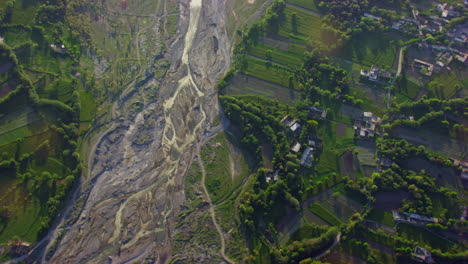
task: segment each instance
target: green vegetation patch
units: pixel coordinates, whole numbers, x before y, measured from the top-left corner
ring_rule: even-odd
[[[434,76],[433,77],[432,81],[427,84],[427,88],[433,96],[442,99],[446,99],[452,97],[456,92],[466,86],[462,83],[454,72],[448,72],[446,73],[441,73]]]
[[[404,224],[400,223],[397,228],[399,236],[406,239],[417,242],[419,244],[428,246],[435,249],[441,249],[442,251],[446,251],[450,249],[456,245],[454,243],[441,237],[426,229],[414,225]]]
[[[35,15],[33,15],[39,7],[40,3],[40,1],[34,0],[22,0],[20,1],[15,1],[12,15],[11,20],[11,24],[19,24],[26,25],[31,24],[34,20]]]
[[[321,205],[318,203],[313,203],[309,208],[312,212],[321,218],[325,221],[329,223],[334,226],[340,226],[342,223],[336,216],[331,213]]]

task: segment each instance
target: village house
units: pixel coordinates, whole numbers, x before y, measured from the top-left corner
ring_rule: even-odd
[[[372,65],[369,71],[362,69],[361,68],[360,74],[362,78],[367,79],[372,81],[376,81],[384,79],[388,79],[392,78],[392,74],[390,71],[381,69],[378,67],[374,65]]]
[[[400,214],[398,211],[392,211],[392,213],[394,221],[399,222],[404,222],[414,224],[424,225],[428,223],[437,223],[439,222],[437,218],[423,216],[423,215],[416,214],[412,213],[404,212]]]
[[[292,118],[287,115],[288,116],[282,117],[284,118],[280,121],[286,126],[289,127],[294,134],[297,135],[300,133],[302,126],[301,127],[300,123],[296,122],[296,120]]]
[[[433,259],[430,251],[424,248],[417,246],[416,246],[413,253],[412,254],[413,259],[419,262],[430,263],[434,263],[434,261]]]
[[[355,135],[361,137],[373,137],[375,136],[377,127],[382,121],[379,117],[375,116],[372,112],[364,112],[362,117],[360,119],[356,119],[355,126],[354,124]]]
[[[434,65],[430,63],[418,59],[414,59],[414,64],[413,64],[415,68],[419,69],[419,72],[422,74],[429,76],[431,76],[434,70]]]
[[[312,161],[314,153],[314,149],[311,147],[307,147],[304,151],[304,152],[300,160],[300,165],[304,166],[308,166],[312,164]]]
[[[301,144],[298,142],[297,142],[291,147],[291,151],[295,153],[299,152],[301,147]]]
[[[436,61],[436,70],[439,71],[448,65],[452,62],[453,58],[452,54],[449,52],[440,52],[437,54]]]
[[[284,125],[290,128],[293,133],[293,134],[297,135],[300,133],[302,126],[292,118],[287,115],[288,116],[283,117],[283,118],[281,121]]]
[[[378,17],[369,13],[364,13],[364,17],[370,18],[374,20],[379,21],[381,20],[381,17]]]
[[[315,107],[310,107],[308,118],[309,116],[309,119],[325,119],[327,115],[327,111],[326,110]]]
[[[460,219],[462,221],[467,221],[468,219],[468,206],[462,206],[462,215]]]
[[[456,11],[453,6],[449,5],[447,4],[449,3],[442,3],[444,4],[439,4],[436,6],[436,10],[440,12],[440,16],[443,18],[451,18],[458,17],[461,15],[460,12]]]
[[[65,45],[61,44],[63,45],[59,45],[51,44],[50,45],[51,48],[54,52],[63,54],[64,53],[67,51],[65,47]]]
[[[468,180],[468,161],[462,161],[459,163],[459,167],[460,166],[462,170],[461,174],[461,178],[465,180]]]
[[[278,181],[279,175],[279,170],[276,170],[274,173],[270,171],[270,172],[267,173],[265,177],[266,177],[266,182],[269,183],[272,181]]]
[[[394,162],[390,159],[385,157],[381,159],[380,165],[383,167],[387,168],[391,167]]]

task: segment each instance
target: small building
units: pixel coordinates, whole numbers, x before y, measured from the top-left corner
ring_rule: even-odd
[[[386,167],[387,168],[391,167],[394,162],[390,159],[385,157],[381,159],[381,163],[379,164],[383,167]]]
[[[297,122],[295,122],[290,128],[293,133],[299,133],[301,129],[302,126]]]
[[[304,151],[304,152],[300,160],[300,165],[304,166],[308,166],[312,164],[312,162],[314,151],[313,153],[314,149],[311,147],[307,147]]]
[[[433,259],[430,251],[424,248],[417,246],[416,246],[413,253],[412,254],[413,259],[419,262],[430,263],[434,263],[434,261]]]
[[[368,18],[370,18],[374,20],[379,21],[381,20],[381,17],[378,17],[369,13],[364,13],[364,16]]]
[[[438,218],[428,217],[421,215],[412,213],[404,212],[405,213],[401,213],[406,216],[406,219],[411,222],[412,221],[418,223],[438,223]]]
[[[287,115],[281,120],[281,124],[282,123],[286,126],[290,127],[297,121],[295,120],[288,115]]]
[[[456,56],[455,54],[455,59],[464,64],[467,64],[468,62],[468,54],[457,54]]]
[[[462,221],[467,221],[468,219],[468,206],[462,206],[462,215],[460,219]]]
[[[50,44],[50,47],[54,52],[59,53],[61,54],[66,53],[67,49],[66,50],[65,45],[61,44],[61,45]]]
[[[402,218],[398,211],[392,211],[393,219],[394,221],[398,221],[397,222],[402,220]]]
[[[371,71],[369,71],[362,69],[360,72],[361,77],[374,81],[378,79],[379,72],[379,68],[376,66],[372,66],[370,70]]]
[[[414,66],[420,69],[421,69],[421,73],[428,76],[431,76],[434,70],[434,65],[430,63],[417,59],[415,59],[414,62]],[[424,68],[427,70],[422,70]]]
[[[309,119],[325,119],[327,115],[327,111],[326,110],[315,107],[310,107],[309,112]]]
[[[301,144],[298,142],[297,142],[291,147],[291,151],[295,153],[299,152],[301,147]]]
[[[276,181],[278,181],[279,177],[279,170],[276,170],[273,176],[273,180]]]
[[[272,181],[278,181],[279,175],[279,170],[277,170],[273,173],[272,171],[267,172],[265,176],[265,179],[267,183],[270,183]]]
[[[371,112],[364,112],[361,118],[360,119],[356,119],[355,125],[354,126],[355,134],[360,137],[374,137],[376,133],[377,126],[382,122],[381,118],[380,118],[376,116]]]

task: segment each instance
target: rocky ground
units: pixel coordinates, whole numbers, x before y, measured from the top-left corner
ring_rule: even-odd
[[[229,67],[230,43],[224,28],[225,1],[213,0],[181,0],[180,4],[179,35],[164,55],[172,63],[163,80],[147,80],[145,86],[137,92],[125,92],[113,109],[115,117],[112,125],[100,137],[91,160],[90,179],[87,197],[77,219],[68,226],[61,228],[65,231],[50,261],[52,263],[98,263],[108,261],[119,263],[145,260],[163,264],[172,256],[172,234],[181,203],[184,199],[183,177],[194,156],[198,146],[212,129],[211,125],[219,113],[216,89],[216,82]],[[157,100],[147,101],[145,91],[154,91],[149,86],[160,86]],[[205,217],[207,228],[211,228],[209,218]]]

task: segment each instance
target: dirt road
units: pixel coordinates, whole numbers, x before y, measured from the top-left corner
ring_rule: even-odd
[[[219,235],[221,243],[220,255],[225,261],[231,264],[232,264],[236,263],[231,260],[225,255],[225,247],[226,249],[224,235],[218,223],[217,223],[215,211],[215,205],[213,204],[205,183],[206,175],[204,164],[201,158],[200,151],[200,147],[198,147],[197,150],[197,159],[199,163],[201,169],[202,175],[201,183],[206,199],[210,206],[209,211],[213,223]]]

